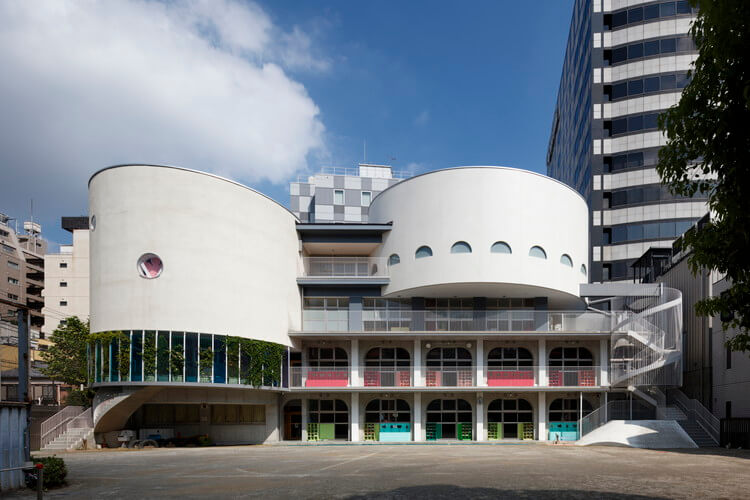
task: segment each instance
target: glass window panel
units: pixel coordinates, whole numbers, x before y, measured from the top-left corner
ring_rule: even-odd
[[[628,59],[634,59],[643,57],[644,53],[644,48],[642,43],[633,44],[628,46]]]
[[[658,39],[654,41],[650,41],[644,42],[644,56],[648,57],[651,56],[656,55],[660,53],[659,43]]]
[[[674,16],[676,13],[675,2],[660,3],[660,17],[665,17]]]
[[[643,225],[643,239],[659,239],[659,227],[658,223],[648,223]]]
[[[676,14],[680,15],[681,14],[691,14],[691,8],[689,2],[685,0],[681,0],[676,2]]]
[[[687,74],[688,73],[679,73],[675,75],[676,77],[676,82],[675,87],[678,88],[683,88],[688,85],[689,81],[690,83],[690,79]]]
[[[169,332],[163,331],[158,331],[156,359],[157,365],[157,381],[169,381]]]
[[[658,113],[651,113],[643,116],[643,129],[652,129],[657,128],[658,124]]]
[[[656,5],[652,5],[644,7],[644,19],[647,20],[654,19],[659,17],[659,4],[654,4]]]
[[[674,222],[660,222],[660,238],[671,238],[675,236],[675,226]]]
[[[639,224],[636,224],[628,226],[628,241],[632,241],[639,240],[643,238],[643,226]]]
[[[645,78],[644,83],[644,93],[656,92],[660,90],[659,80],[660,81],[659,77],[648,77],[650,78]]]
[[[643,115],[633,116],[628,118],[628,123],[627,128],[628,132],[638,131],[643,129]]]
[[[635,80],[628,82],[628,95],[637,95],[643,93],[643,80]]]
[[[225,337],[217,334],[214,338],[214,383],[226,383],[226,350]]]
[[[628,10],[628,23],[634,23],[639,22],[643,20],[643,9],[639,7],[640,8],[636,8]]]
[[[671,38],[669,39],[664,39],[660,41],[660,53],[671,53],[675,52],[676,48],[675,38]]]
[[[185,333],[185,362],[186,382],[198,382],[198,333]]]
[[[131,381],[137,382],[142,381],[142,331],[133,331],[131,346]]]
[[[613,135],[620,134],[627,132],[627,119],[623,118],[624,119],[613,120],[611,128]]]
[[[661,77],[661,89],[663,90],[674,89],[676,84],[676,76],[672,74],[673,75],[665,75]]]
[[[628,21],[627,11],[621,11],[616,13],[612,14],[612,28],[615,28],[626,25]]]
[[[643,152],[633,153],[627,155],[627,167],[629,168],[642,166],[644,163],[643,156]]]
[[[612,88],[612,98],[614,99],[618,99],[627,96],[627,83],[623,83],[615,85]]]
[[[612,51],[612,64],[616,64],[627,60],[628,52],[628,47],[620,47]]]
[[[695,49],[694,43],[691,38],[682,37],[676,39],[676,52],[682,52],[691,51]]]

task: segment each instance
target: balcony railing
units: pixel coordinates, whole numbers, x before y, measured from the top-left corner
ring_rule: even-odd
[[[346,387],[350,385],[350,369],[347,367],[342,368],[336,367],[297,367],[291,367],[290,374],[290,387]]]
[[[332,278],[369,278],[388,277],[387,259],[379,257],[343,257],[333,256],[331,257],[302,257],[301,277]]]
[[[309,367],[298,367],[291,367],[290,387],[296,388],[373,387],[512,387],[595,387],[600,385],[600,366],[570,367],[548,366],[499,367],[487,366],[480,369],[481,380],[477,385],[477,370],[475,366],[442,367],[438,366],[421,366],[416,380],[414,368],[410,366],[396,367],[378,367],[362,366],[358,367],[358,381],[354,381],[349,368]]]
[[[513,310],[488,310],[484,311],[435,309],[420,310],[400,309],[366,309],[362,311],[362,325],[352,331],[348,321],[348,309],[304,309],[303,314],[303,331],[407,332],[411,331],[442,332],[548,332],[609,333],[619,322],[624,313],[609,315],[587,311],[557,311]]]

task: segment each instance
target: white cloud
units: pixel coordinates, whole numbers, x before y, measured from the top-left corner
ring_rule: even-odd
[[[429,110],[423,110],[415,117],[414,122],[415,125],[420,126],[426,125],[429,122],[430,116]]]
[[[287,70],[327,70],[329,62],[313,55],[311,39],[297,27],[290,34],[273,25],[270,18],[258,5],[230,0],[185,0],[167,3],[143,0],[93,1],[7,0],[0,2],[0,147],[0,196],[6,212],[26,206],[31,195],[56,216],[85,205],[86,182],[91,173],[109,164],[134,162],[165,163],[215,172],[250,182],[264,179],[279,183],[307,167],[307,159],[325,153],[324,129],[319,110],[302,85],[287,75]]]

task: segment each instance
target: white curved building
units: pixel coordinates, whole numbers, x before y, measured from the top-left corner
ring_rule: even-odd
[[[301,223],[292,213],[258,192],[214,175],[171,167],[128,164],[101,170],[90,180],[91,252],[91,378],[96,392],[94,418],[97,441],[115,445],[119,430],[136,430],[140,439],[200,439],[221,443],[255,443],[282,440],[420,441],[438,439],[576,439],[585,416],[611,399],[624,399],[628,388],[679,383],[680,330],[675,314],[680,299],[655,287],[622,289],[619,298],[595,286],[584,293],[619,311],[589,309],[580,289],[587,280],[588,219],[585,202],[575,191],[552,179],[527,171],[497,167],[464,167],[433,172],[399,182],[383,176],[383,167],[366,167],[392,185],[373,197],[367,186],[384,185],[365,179],[325,178],[326,187],[306,186],[310,195],[333,200],[332,215],[345,213],[351,200],[367,202],[369,223]]]
[[[378,252],[378,256],[399,258],[400,265],[390,267],[390,282],[383,291],[386,296],[413,295],[449,297],[470,295],[528,297],[547,296],[552,307],[581,308],[578,286],[587,280],[586,269],[588,237],[587,206],[582,197],[572,189],[545,176],[522,170],[498,167],[463,167],[431,172],[398,183],[377,196],[370,207],[370,220],[394,223]]]

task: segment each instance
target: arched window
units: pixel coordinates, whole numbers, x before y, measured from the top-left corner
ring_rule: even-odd
[[[398,423],[411,421],[410,408],[408,402],[402,399],[374,399],[367,404],[365,410],[365,423],[388,423],[393,422]]]
[[[470,431],[473,420],[473,415],[471,406],[466,400],[460,399],[437,399],[430,402],[427,407],[426,416],[428,440],[439,439],[453,439],[460,438],[462,434],[468,430]]]
[[[320,424],[319,429],[320,439],[348,439],[349,435],[349,413],[347,404],[343,400],[335,399],[312,399],[308,400],[309,410],[308,414],[310,423],[316,423]]]
[[[560,259],[560,261],[562,264],[572,268],[573,264],[572,260],[569,255],[565,254],[563,254]]]
[[[587,269],[585,265],[586,264],[582,264],[580,268],[580,272],[585,276],[587,275]]]
[[[550,366],[575,367],[586,367],[593,366],[593,357],[590,351],[584,347],[559,347],[552,349],[549,356]]]
[[[557,347],[552,350],[549,357],[548,384],[555,387],[568,386],[572,387],[585,386],[596,386],[597,372],[593,365],[593,357],[588,349],[581,347]]]
[[[523,348],[507,347],[491,349],[488,355],[488,367],[508,369],[515,369],[521,367],[529,367],[533,366],[533,357],[529,350]]]
[[[546,253],[542,247],[538,246],[534,246],[530,248],[529,252],[529,256],[535,257],[543,259],[547,259],[547,257]]]
[[[409,353],[406,349],[398,347],[377,347],[369,350],[365,356],[364,381],[364,385],[368,387],[407,387],[411,386],[410,362],[410,357]]]
[[[338,347],[334,348],[328,348],[310,347],[308,353],[308,362],[310,367],[319,368],[346,368],[348,365],[348,357],[346,351],[343,349]]]
[[[399,255],[394,253],[395,254],[391,254],[388,261],[389,266],[392,266],[400,263],[400,259]]]
[[[489,404],[488,409],[487,420],[490,424],[497,423],[499,428],[497,437],[500,439],[505,438],[518,438],[519,423],[524,423],[533,422],[533,409],[530,403],[524,399],[496,399]]]
[[[427,353],[426,360],[426,385],[432,387],[441,387],[474,386],[473,379],[472,357],[471,353],[467,349],[460,347],[445,347],[443,348],[433,348]]]
[[[581,404],[579,399],[569,398],[571,399],[556,399],[550,404],[549,411],[549,422],[573,422],[579,420],[579,407]],[[593,411],[592,404],[585,399],[584,398],[582,404],[584,417]]]
[[[495,253],[510,254],[512,253],[511,247],[507,243],[503,241],[499,241],[494,243],[491,247],[491,253]]]
[[[451,253],[454,254],[468,253],[472,253],[471,246],[467,243],[463,241],[460,241],[453,244],[451,248]]]
[[[415,254],[415,258],[419,259],[422,258],[429,257],[433,255],[431,248],[427,246],[422,246],[417,249],[417,250]]]

